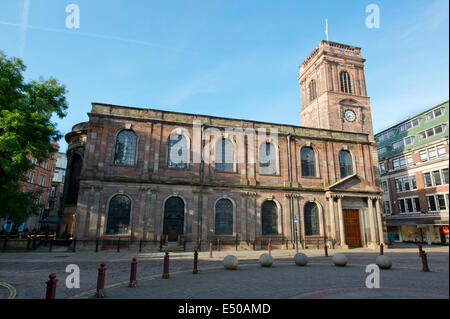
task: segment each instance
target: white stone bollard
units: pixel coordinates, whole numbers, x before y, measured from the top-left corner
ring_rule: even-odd
[[[223,264],[226,270],[227,269],[232,270],[236,270],[238,266],[238,260],[236,256],[232,255],[229,255],[224,258]]]
[[[342,266],[340,267],[346,266],[348,259],[345,255],[341,253],[338,253],[334,255],[332,259],[335,266]]]
[[[308,261],[308,257],[305,254],[301,253],[297,253],[294,257],[295,264],[298,266],[306,266]]]
[[[376,259],[376,263],[380,268],[385,269],[390,269],[392,266],[392,262],[388,256],[384,255],[379,255]]]
[[[259,259],[259,262],[262,267],[271,267],[273,263],[273,259],[272,256],[267,253],[265,253],[261,255]]]

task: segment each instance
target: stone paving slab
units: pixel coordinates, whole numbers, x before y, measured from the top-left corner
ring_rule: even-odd
[[[116,289],[121,289],[120,283],[125,283],[129,280],[130,262],[134,256],[138,256],[138,278],[147,278],[156,275],[154,283],[161,277],[163,265],[163,253],[142,253],[105,251],[100,253],[90,252],[68,253],[55,252],[51,253],[0,253],[0,281],[11,285],[17,292],[16,298],[45,298],[45,284],[50,273],[56,273],[58,280],[56,298],[68,298],[95,289],[99,265],[104,261],[107,267],[106,286],[119,284]],[[332,274],[337,270],[331,265],[331,257],[325,258],[322,250],[311,250],[301,251],[309,255],[310,265],[302,271],[308,274],[307,279],[295,277],[300,273],[293,263],[294,250],[275,250],[271,252],[275,260],[275,266],[269,270],[279,270],[280,274],[270,272],[260,278],[268,283],[267,289],[275,291],[275,298],[287,298],[300,295],[305,292],[331,288],[333,280]],[[211,290],[216,293],[221,292],[214,287],[229,284],[231,292],[242,289],[242,294],[249,298],[256,298],[263,287],[255,286],[250,279],[255,276],[245,268],[254,268],[256,279],[260,272],[257,261],[263,251],[214,251],[213,258],[209,258],[209,252],[199,252],[199,268],[217,268],[201,272],[196,284],[205,291]],[[417,247],[389,249],[384,252],[393,260],[393,269],[389,270],[390,282],[394,282],[395,276],[407,278],[401,282],[404,289],[425,289],[426,291],[444,288],[448,291],[449,273],[448,247],[426,247],[431,273],[423,273]],[[344,268],[338,275],[343,279],[333,288],[358,287],[364,284],[365,273],[364,266],[375,262],[378,251],[362,248],[349,250],[330,250],[330,256],[338,252],[344,252],[349,258],[349,267]],[[169,281],[180,280],[179,286],[186,286],[186,293],[190,296],[189,280],[192,280],[193,252],[170,253],[170,270],[173,277]],[[81,289],[69,289],[65,287],[66,266],[73,263],[80,267]],[[238,256],[240,268],[236,276],[228,278],[229,273],[224,272],[222,264],[224,256],[231,254]],[[276,293],[280,289],[278,282],[290,285],[289,273],[297,280],[303,282],[301,289],[293,287],[290,295]],[[152,290],[141,289],[140,285],[138,298],[154,298]],[[170,298],[186,298],[183,294],[168,293],[167,287],[161,286],[161,292],[166,291]],[[209,294],[201,297],[194,294],[194,298],[214,298]],[[151,280],[139,284],[152,286]],[[180,279],[183,275],[189,277],[186,282]],[[281,277],[276,280],[271,280],[274,274]],[[225,275],[224,279],[229,278],[221,284],[221,275]],[[250,278],[241,278],[241,274],[247,274]],[[217,274],[209,279],[208,273]],[[416,285],[416,277],[421,278],[424,276]],[[355,276],[359,276],[357,282],[353,281]],[[257,289],[248,289],[248,287],[260,287]],[[184,275],[174,273],[184,271]],[[427,280],[435,277],[439,280]],[[120,294],[112,296],[121,298]],[[206,281],[198,280],[205,277]],[[127,290],[126,294],[133,294]],[[321,272],[325,272],[325,278]]]

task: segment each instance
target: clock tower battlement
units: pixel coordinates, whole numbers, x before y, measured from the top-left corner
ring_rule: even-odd
[[[369,134],[369,140],[374,141],[369,97],[367,95],[364,71],[364,65],[365,59],[362,58],[360,48],[328,41],[321,41],[319,44],[300,66],[300,73],[298,79],[300,84],[301,100],[301,126],[343,131]]]

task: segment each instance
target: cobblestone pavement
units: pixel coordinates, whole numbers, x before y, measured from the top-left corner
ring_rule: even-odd
[[[365,267],[375,262],[378,251],[368,249],[330,250],[328,258],[323,256],[323,250],[302,250],[309,258],[308,267],[296,267],[292,260],[296,250],[273,250],[274,264],[272,268],[261,268],[258,263],[258,258],[263,251],[222,251],[213,253],[214,258],[209,258],[209,252],[199,252],[199,275],[192,275],[193,257],[192,252],[170,254],[170,279],[161,279],[164,253],[142,253],[105,251],[97,253],[89,252],[70,253],[66,252],[0,253],[0,282],[10,285],[17,293],[14,298],[45,298],[45,283],[50,273],[56,273],[58,280],[56,298],[91,298],[95,290],[99,264],[105,261],[107,269],[105,285],[108,298],[284,298],[448,298],[449,280],[449,247],[424,247],[428,255],[430,273],[422,272],[421,260],[418,256],[417,246],[405,246],[385,250],[385,254],[393,260],[393,269],[381,271],[381,289],[377,293],[369,292],[375,289],[365,289]],[[80,268],[80,289],[69,289],[65,287],[66,267],[70,264],[77,264]],[[135,255],[138,259],[138,288],[127,288],[131,260]],[[222,263],[223,259],[228,254],[235,254],[239,260],[239,268],[235,271],[224,270]],[[337,252],[344,252],[350,259],[346,267],[334,267],[330,257]],[[6,296],[6,288],[0,285],[0,297]]]

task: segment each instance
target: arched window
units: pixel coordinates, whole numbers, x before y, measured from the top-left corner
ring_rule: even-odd
[[[303,147],[301,150],[301,166],[302,176],[305,177],[315,177],[316,175],[315,160],[315,155],[314,150],[310,147]]]
[[[276,149],[274,145],[270,143],[263,143],[260,145],[259,154],[259,163],[260,167],[259,170],[261,174],[276,174],[277,158]]]
[[[265,201],[262,205],[261,219],[262,231],[262,235],[277,235],[278,233],[278,210],[275,202],[271,200],[267,201]]]
[[[341,88],[341,92],[348,93],[352,94],[352,88],[350,74],[346,71],[341,71],[340,74],[340,80]]]
[[[316,82],[315,80],[311,80],[309,84],[309,94],[310,102],[317,98],[317,93]]]
[[[233,205],[231,201],[227,199],[222,199],[216,202],[215,209],[215,235],[233,235]]]
[[[223,138],[217,141],[215,147],[215,170],[223,172],[233,172],[234,161],[234,157],[233,144],[230,140]]]
[[[82,158],[78,155],[74,153],[72,160],[68,177],[69,179],[68,184],[69,182],[66,200],[66,205],[74,205],[77,203],[79,188],[80,181],[79,181],[82,168],[83,162]]]
[[[345,150],[341,150],[339,153],[339,160],[340,166],[341,178],[344,178],[348,176],[353,174],[353,168],[351,155],[349,151]]]
[[[185,168],[188,160],[188,155],[187,140],[185,136],[181,135],[174,135],[170,135],[168,145],[168,168]]]
[[[114,161],[115,165],[134,165],[135,163],[136,148],[137,140],[136,135],[133,131],[129,130],[122,130],[117,136],[116,143]]]
[[[106,233],[108,235],[119,235],[128,234],[129,223],[130,221],[131,204],[131,200],[127,196],[123,195],[115,195],[110,201],[109,205],[107,222]]]
[[[308,236],[316,236],[320,235],[320,229],[319,212],[317,204],[316,204],[312,202],[309,202],[305,204],[304,209],[304,217],[305,235]]]

